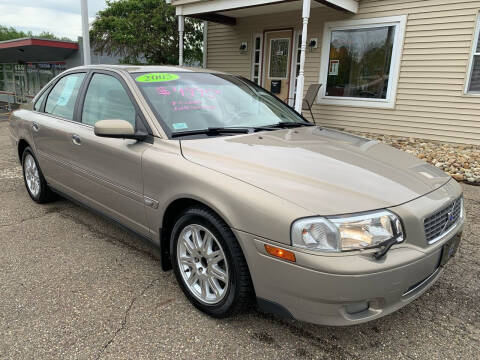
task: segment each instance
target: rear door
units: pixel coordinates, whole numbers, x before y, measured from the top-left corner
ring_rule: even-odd
[[[85,71],[84,72],[70,73],[60,78],[44,92],[36,103],[33,110],[31,133],[34,141],[35,153],[47,182],[57,188],[68,189],[71,182],[71,145],[70,128],[76,124],[76,119],[75,115],[78,96],[86,75]]]
[[[151,140],[143,141],[97,137],[94,133],[94,124],[100,120],[119,119],[128,121],[138,130],[150,133],[139,109],[131,93],[121,77],[117,73],[106,71],[93,71],[88,77],[85,88],[80,97],[77,117],[81,120],[71,129],[72,159],[76,174],[74,186],[79,195],[91,206],[98,209],[141,234],[146,236],[150,234],[147,224],[144,203],[142,169],[142,154],[150,146]]]

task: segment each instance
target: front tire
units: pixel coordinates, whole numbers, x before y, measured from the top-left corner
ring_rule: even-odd
[[[24,182],[28,193],[33,200],[38,203],[45,203],[54,200],[54,195],[49,188],[31,148],[30,147],[26,147],[22,155],[22,165]]]
[[[175,275],[185,295],[194,306],[203,312],[213,317],[222,318],[241,312],[251,304],[253,289],[249,272],[242,250],[230,229],[221,218],[212,211],[202,207],[193,207],[186,210],[177,220],[171,233],[171,259]]]

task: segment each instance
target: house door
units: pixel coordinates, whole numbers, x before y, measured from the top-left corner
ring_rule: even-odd
[[[282,30],[280,31],[265,32],[265,56],[266,62],[264,87],[273,93],[282,100],[287,99],[289,95],[290,77],[291,76],[290,67],[292,55],[292,44],[293,30]]]

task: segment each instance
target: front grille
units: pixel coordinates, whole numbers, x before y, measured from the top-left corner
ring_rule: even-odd
[[[434,240],[438,238],[446,233],[453,227],[457,224],[460,219],[463,205],[463,199],[464,198],[460,197],[432,215],[424,220],[424,226],[427,242],[431,243]]]

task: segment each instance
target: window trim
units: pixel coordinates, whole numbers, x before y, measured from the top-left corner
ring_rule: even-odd
[[[391,109],[395,108],[400,69],[402,58],[407,19],[407,15],[389,17],[329,22],[325,23],[322,45],[322,50],[319,81],[322,85],[317,102],[318,104],[327,105],[378,108],[384,108]],[[326,93],[329,63],[331,33],[335,30],[343,30],[369,28],[381,27],[382,26],[395,26],[395,38],[394,38],[389,82],[386,99],[376,99],[343,97],[326,97]]]
[[[261,86],[262,82],[262,70],[263,48],[263,34],[261,33],[254,33],[253,36],[252,57],[251,81],[252,81],[258,85]],[[258,65],[259,67],[258,79],[258,83],[254,81],[255,75],[254,76],[255,70],[255,65]],[[255,47],[257,38],[261,39],[260,40],[260,48],[257,50]],[[256,52],[259,52],[259,62],[257,63],[255,62],[255,58]]]
[[[480,38],[480,13],[478,13],[475,23],[475,31],[472,43],[468,68],[467,75],[465,83],[464,94],[472,96],[480,96],[480,91],[469,91],[472,79],[473,67],[475,56],[480,56],[480,52],[476,52],[479,46]]]

